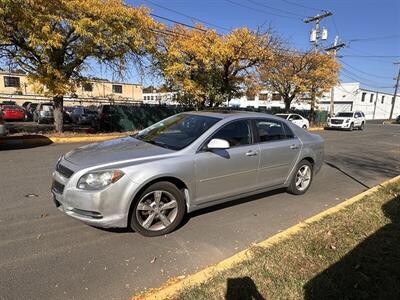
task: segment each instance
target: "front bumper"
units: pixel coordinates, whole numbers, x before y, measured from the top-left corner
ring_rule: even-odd
[[[336,124],[328,123],[327,126],[329,128],[344,129],[349,129],[350,127],[350,122],[348,123]]]
[[[130,203],[133,198],[133,194],[138,186],[125,175],[117,182],[101,190],[91,191],[76,188],[76,183],[83,174],[80,172],[75,173],[71,178],[67,178],[55,170],[53,174],[52,194],[54,202],[58,209],[68,215],[83,222],[94,226],[106,228],[115,227],[126,227],[128,218]]]

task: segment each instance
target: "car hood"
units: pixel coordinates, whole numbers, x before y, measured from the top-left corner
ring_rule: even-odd
[[[64,159],[80,167],[89,167],[131,160],[140,159],[172,153],[175,151],[147,143],[131,137],[124,137],[126,138],[121,138],[98,143],[90,144],[73,150],[64,155]]]

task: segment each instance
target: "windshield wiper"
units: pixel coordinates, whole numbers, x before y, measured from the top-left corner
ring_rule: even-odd
[[[177,150],[175,148],[165,143],[159,141],[149,140],[142,139],[142,141],[158,146],[169,149],[173,150]]]

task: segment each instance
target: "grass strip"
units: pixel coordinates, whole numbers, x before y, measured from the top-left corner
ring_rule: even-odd
[[[400,299],[400,181],[397,181],[337,212],[307,226],[299,232],[269,247],[252,247],[250,258],[225,271],[216,274],[207,281],[197,286],[183,289],[176,295],[175,299],[364,299]]]

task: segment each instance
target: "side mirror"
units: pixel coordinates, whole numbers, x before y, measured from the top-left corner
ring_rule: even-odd
[[[207,145],[207,149],[226,149],[230,148],[230,146],[229,142],[223,139],[213,138]]]

